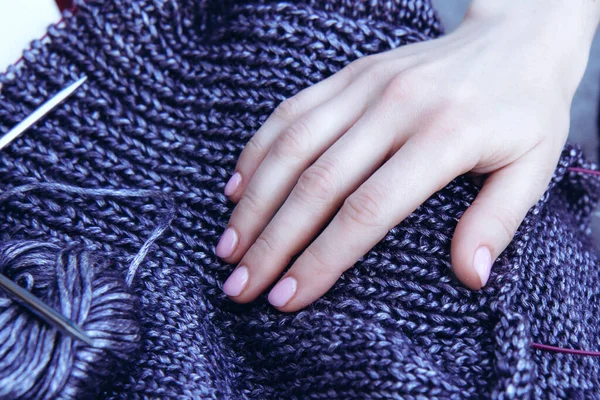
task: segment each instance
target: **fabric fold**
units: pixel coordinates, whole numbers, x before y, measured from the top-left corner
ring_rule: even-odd
[[[251,304],[239,305],[227,299],[221,285],[234,268],[216,257],[213,250],[235,206],[222,193],[243,146],[282,100],[329,76],[361,56],[436,37],[443,31],[428,0],[322,1],[111,1],[79,1],[75,14],[66,13],[63,22],[49,29],[49,43],[33,42],[19,66],[0,76],[0,131],[5,132],[54,93],[84,74],[89,78],[80,91],[0,153],[0,185],[3,191],[24,185],[54,184],[108,191],[153,191],[166,197],[102,198],[36,190],[0,202],[0,241],[39,240],[65,245],[77,239],[111,255],[125,277],[129,263],[153,232],[165,211],[167,197],[173,206],[172,222],[150,245],[131,282],[139,301],[141,347],[127,374],[121,374],[105,396],[111,399],[172,398],[256,399],[353,398],[563,398],[589,395],[598,390],[599,360],[532,350],[531,342],[600,350],[597,252],[589,236],[590,219],[599,198],[598,178],[571,168],[597,169],[575,148],[567,145],[546,193],[528,215],[509,247],[495,263],[487,287],[477,292],[463,287],[452,274],[449,254],[452,235],[457,222],[480,188],[463,175],[435,194],[391,231],[320,299],[298,313],[284,314],[269,306],[265,293]]]

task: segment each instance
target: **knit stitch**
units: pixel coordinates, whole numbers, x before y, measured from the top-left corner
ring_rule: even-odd
[[[34,41],[19,66],[0,76],[0,132],[5,132],[53,94],[84,74],[90,78],[74,96],[0,153],[0,191],[48,182],[87,189],[161,191],[165,197],[90,197],[71,191],[34,189],[0,199],[0,242],[34,240],[65,248],[76,241],[110,258],[126,278],[130,265],[148,238],[155,240],[131,276],[132,287],[139,300],[141,347],[123,373],[104,388],[106,399],[172,398],[185,399],[418,398],[460,399],[467,398],[598,398],[600,363],[599,359],[532,350],[531,341],[571,348],[600,349],[600,282],[597,253],[590,239],[589,222],[600,193],[597,177],[567,170],[571,167],[593,168],[576,148],[566,147],[545,195],[528,214],[513,241],[495,264],[487,286],[478,292],[467,289],[453,276],[449,257],[450,243],[457,221],[478,192],[478,187],[463,175],[432,196],[344,274],[327,294],[302,311],[284,314],[267,304],[266,293],[250,304],[235,304],[222,293],[222,284],[234,268],[216,257],[213,250],[235,206],[222,193],[243,146],[282,100],[336,72],[356,58],[441,35],[441,28],[428,0],[306,0],[302,1],[232,0],[93,0],[79,3],[77,12],[49,30],[49,42]],[[169,228],[159,232],[156,227],[175,209]]]

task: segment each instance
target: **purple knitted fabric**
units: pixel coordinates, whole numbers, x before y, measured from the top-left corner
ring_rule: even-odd
[[[593,168],[576,148],[566,147],[546,194],[530,212],[510,245],[495,264],[488,285],[481,291],[467,290],[452,274],[449,255],[450,243],[456,223],[479,190],[466,176],[457,178],[398,225],[323,297],[299,313],[283,314],[269,305],[265,294],[250,304],[238,305],[223,295],[222,284],[234,268],[215,257],[214,248],[234,207],[222,192],[244,145],[282,100],[336,72],[355,58],[438,36],[442,31],[428,0],[333,0],[275,1],[160,0],[93,2],[79,3],[77,12],[49,30],[49,42],[33,42],[20,67],[0,76],[0,132],[5,132],[46,99],[84,74],[90,79],[75,95],[0,153],[0,242],[42,241],[64,249],[77,243],[114,264],[139,299],[140,349],[117,366],[118,378],[107,381],[92,373],[86,378],[110,399],[173,398],[183,399],[424,398],[454,399],[597,398],[600,385],[600,359],[532,350],[531,341],[563,347],[600,350],[600,279],[597,253],[590,240],[589,223],[600,193],[597,177],[568,170],[569,166]],[[35,287],[35,268],[28,269]]]

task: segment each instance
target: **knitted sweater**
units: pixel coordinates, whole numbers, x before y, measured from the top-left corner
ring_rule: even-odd
[[[234,268],[214,256],[214,248],[235,206],[221,193],[244,145],[282,100],[330,75],[358,57],[438,36],[441,29],[428,0],[309,0],[284,2],[265,0],[221,1],[213,0],[80,1],[77,11],[49,30],[48,41],[34,41],[19,66],[0,76],[0,132],[5,132],[58,90],[85,74],[89,79],[75,95],[0,153],[0,241],[4,249],[21,241],[51,243],[50,252],[80,246],[102,261],[95,268],[115,270],[122,287],[129,283],[137,299],[134,310],[139,323],[139,341],[113,370],[80,378],[99,387],[103,397],[117,399],[156,398],[200,399],[381,398],[598,398],[600,365],[599,359],[534,350],[531,341],[569,348],[600,349],[600,294],[598,256],[590,240],[589,222],[600,192],[598,178],[568,169],[574,167],[593,168],[576,148],[566,147],[545,195],[530,211],[509,247],[496,262],[486,288],[474,292],[462,286],[452,274],[449,254],[451,238],[458,219],[476,196],[478,187],[465,177],[458,177],[395,227],[318,301],[297,313],[281,313],[269,305],[265,294],[245,306],[228,300],[221,285]],[[30,262],[29,272],[31,287],[39,284],[35,262]],[[16,253],[5,250],[0,267],[5,268]],[[68,341],[77,359],[86,346]],[[87,315],[76,319],[90,333]],[[57,343],[68,339],[57,334]],[[111,371],[114,378],[102,380]]]

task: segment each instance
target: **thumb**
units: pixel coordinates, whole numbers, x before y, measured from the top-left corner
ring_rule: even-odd
[[[454,272],[459,280],[468,287],[474,290],[480,289],[487,283],[493,263],[509,244],[528,211],[542,196],[552,175],[553,169],[547,168],[541,172],[542,165],[549,165],[548,158],[542,160],[530,153],[524,157],[490,174],[473,203],[464,213],[455,230],[451,247],[451,259]]]

